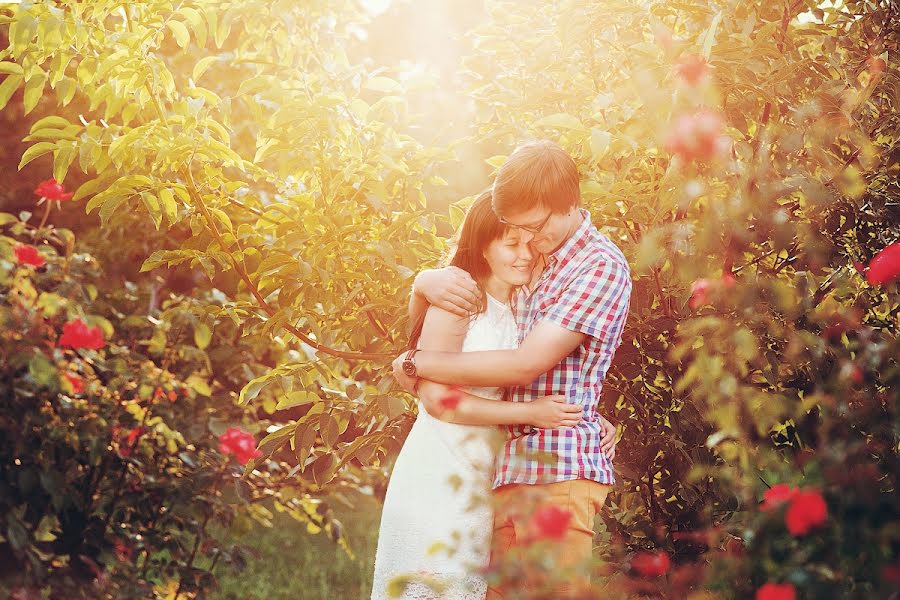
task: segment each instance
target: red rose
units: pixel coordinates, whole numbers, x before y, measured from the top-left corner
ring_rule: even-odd
[[[770,511],[775,509],[785,502],[792,500],[798,492],[797,488],[791,487],[786,484],[782,483],[773,486],[765,491],[763,495],[763,501],[760,505],[760,509],[764,511]]]
[[[249,460],[262,456],[262,454],[256,447],[256,443],[254,437],[250,434],[234,427],[229,427],[219,438],[219,451],[226,455],[233,453],[240,464],[246,464]]]
[[[881,579],[887,583],[894,584],[900,584],[900,563],[896,563],[891,565],[886,565],[881,568]]]
[[[59,347],[69,347],[73,349],[85,348],[90,349],[99,349],[104,347],[105,343],[102,332],[99,327],[89,327],[80,319],[76,319],[67,323],[63,327],[63,333],[58,342]]]
[[[756,600],[795,600],[796,596],[796,591],[794,586],[790,583],[778,584],[769,582],[758,589],[755,596]]]
[[[658,552],[641,552],[635,555],[631,562],[632,567],[640,576],[649,578],[664,575],[670,569],[670,559],[668,553],[664,551]]]
[[[84,388],[84,383],[82,379],[76,375],[69,373],[64,373],[63,375],[68,382],[72,388],[74,394],[81,394]]]
[[[704,57],[698,55],[690,54],[680,58],[675,68],[677,74],[687,83],[692,86],[696,86],[709,75],[709,68],[708,63]]]
[[[548,505],[540,508],[532,515],[531,522],[531,529],[535,537],[539,539],[550,539],[557,540],[564,537],[568,529],[572,516],[571,512],[567,510],[554,505]]]
[[[130,560],[132,555],[132,549],[121,541],[117,541],[114,546],[115,552],[117,559],[121,562],[126,562]]]
[[[457,390],[453,389],[439,400],[439,405],[442,410],[455,410],[458,406],[462,398],[461,393]]]
[[[713,280],[702,278],[695,281],[692,285],[691,292],[691,296],[689,300],[689,306],[695,310],[705,304],[709,303],[711,293],[714,289],[719,291],[731,289],[735,286],[737,280],[733,274],[726,273],[717,280]]]
[[[140,426],[130,429],[124,442],[119,441],[119,456],[126,457],[130,456],[133,447],[137,441],[146,431],[145,427]],[[116,427],[114,437],[118,437],[120,429]]]
[[[702,109],[694,113],[683,114],[676,118],[664,144],[665,148],[670,152],[681,157],[687,161],[699,160],[704,161],[712,158],[727,146],[728,140],[724,135],[724,121],[720,114],[707,109]]]
[[[883,285],[889,283],[900,276],[900,242],[894,242],[879,252],[870,262],[866,274],[868,282],[872,285]]]
[[[819,492],[813,489],[799,490],[793,498],[785,514],[785,522],[790,533],[795,536],[807,534],[812,529],[825,523],[828,515],[827,505]]]
[[[73,195],[73,192],[65,192],[64,187],[53,178],[40,182],[40,184],[33,192],[39,196],[52,200],[62,201],[71,199]]]
[[[14,250],[16,262],[21,265],[30,265],[36,267],[40,267],[44,265],[46,261],[35,246],[19,244],[15,246]]]
[[[710,280],[704,278],[696,280],[692,285],[691,292],[691,296],[689,302],[690,307],[695,310],[708,302],[708,297],[711,286],[712,285]]]
[[[177,395],[175,391],[174,390],[170,390],[169,392],[168,390],[167,396],[169,400],[175,402],[173,401],[177,400]]]

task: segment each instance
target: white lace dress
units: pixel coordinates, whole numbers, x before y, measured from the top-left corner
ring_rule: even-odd
[[[418,417],[395,463],[386,493],[375,560],[372,600],[404,599],[409,600],[484,600],[487,586],[480,572],[488,563],[493,517],[489,502],[497,447],[497,436],[503,437],[496,427],[459,425],[438,420],[429,414],[420,401]],[[509,349],[517,346],[517,331],[514,316],[508,306],[488,295],[487,310],[471,319],[462,351]],[[501,388],[465,388],[482,397],[500,398]]]

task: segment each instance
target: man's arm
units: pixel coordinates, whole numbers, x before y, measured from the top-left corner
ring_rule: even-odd
[[[442,420],[473,425],[503,425],[526,424],[547,428],[575,426],[580,420],[582,411],[581,406],[569,405],[562,396],[545,397],[530,403],[507,402],[479,397],[440,383],[420,379],[417,393],[430,414]],[[454,354],[460,352],[467,329],[468,318],[461,318],[437,307],[430,307],[426,313],[419,344],[423,351],[429,350]]]
[[[461,317],[466,317],[475,311],[481,295],[477,284],[469,273],[457,267],[452,266],[439,269],[427,269],[420,272],[415,278],[408,307],[409,323],[416,323],[427,310],[429,305],[433,305],[446,311]]]
[[[542,318],[516,350],[473,352],[460,355],[448,352],[419,352],[415,358],[418,376],[443,383],[483,386],[503,386],[526,385],[559,363],[584,341],[586,336],[613,342],[620,339],[630,300],[631,280],[627,265],[611,261],[605,261],[586,268],[569,284],[557,302]],[[399,358],[394,363],[394,375],[404,387],[410,387],[415,382],[403,375]]]
[[[507,387],[531,383],[541,374],[550,370],[570,354],[583,342],[585,334],[571,331],[554,323],[542,320],[531,332],[517,349],[492,351],[452,352],[419,351],[414,357],[419,378],[446,384]],[[402,356],[394,361],[394,377],[407,379],[400,367]]]

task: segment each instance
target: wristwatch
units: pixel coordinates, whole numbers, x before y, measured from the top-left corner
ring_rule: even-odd
[[[406,355],[402,363],[402,367],[404,374],[408,376],[413,378],[417,377],[417,371],[416,366],[414,360],[414,355],[419,349],[415,348],[409,350]]]

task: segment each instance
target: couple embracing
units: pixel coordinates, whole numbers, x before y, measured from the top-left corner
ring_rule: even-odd
[[[414,326],[409,350],[394,360],[394,374],[400,384],[419,399],[419,415],[397,459],[388,486],[377,547],[372,600],[393,598],[467,600],[516,598],[542,584],[533,565],[535,547],[542,548],[541,562],[553,565],[554,580],[545,597],[562,598],[578,593],[586,583],[583,569],[591,557],[594,520],[614,482],[615,427],[597,412],[603,381],[623,334],[632,287],[629,267],[622,251],[592,225],[589,213],[580,206],[579,176],[575,162],[561,146],[547,140],[521,144],[500,168],[492,188],[479,196],[466,214],[449,267],[421,272],[415,280],[409,314]],[[540,535],[549,525],[553,535]]]

